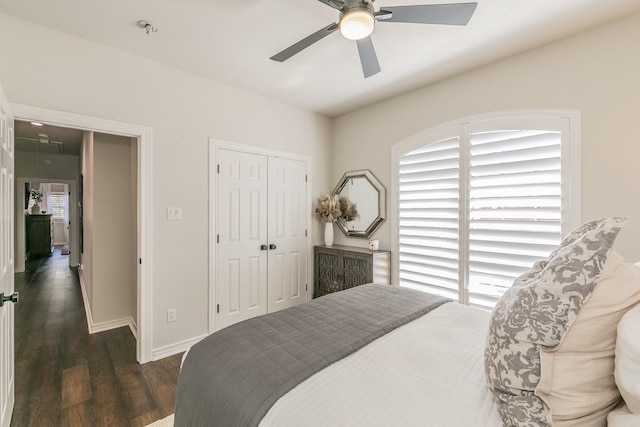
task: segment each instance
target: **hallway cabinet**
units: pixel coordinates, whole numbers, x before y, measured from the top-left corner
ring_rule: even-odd
[[[51,214],[34,214],[26,216],[26,230],[27,252],[30,256],[51,256],[53,252],[52,223]]]

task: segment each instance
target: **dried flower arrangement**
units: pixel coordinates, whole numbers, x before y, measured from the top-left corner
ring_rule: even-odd
[[[36,203],[40,203],[42,201],[43,197],[43,193],[40,191],[34,188],[30,189],[30,195],[33,200],[35,200]]]
[[[357,204],[352,202],[346,197],[339,197],[339,205],[341,212],[340,217],[346,221],[351,221],[358,218],[359,214],[357,208]]]
[[[329,195],[325,194],[317,199],[317,206],[315,212],[317,217],[321,222],[326,223],[331,222],[335,222],[341,214],[341,212],[338,197],[337,195]]]

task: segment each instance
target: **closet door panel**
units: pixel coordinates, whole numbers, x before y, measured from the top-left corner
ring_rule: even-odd
[[[306,301],[306,290],[307,252],[305,231],[306,217],[309,213],[306,204],[306,164],[301,161],[279,158],[269,157],[269,242],[272,247],[269,251],[268,276],[268,305],[269,313],[301,303]]]
[[[267,178],[267,158],[264,156],[227,150],[219,150],[218,155],[220,170],[217,182],[217,230],[219,238],[216,265],[216,300],[218,305],[216,316],[216,328],[220,329],[229,325],[267,312],[267,251],[260,249],[267,241]]]

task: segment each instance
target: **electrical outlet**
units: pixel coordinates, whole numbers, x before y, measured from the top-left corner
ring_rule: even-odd
[[[167,310],[167,322],[175,322],[176,320],[176,309],[174,308]]]

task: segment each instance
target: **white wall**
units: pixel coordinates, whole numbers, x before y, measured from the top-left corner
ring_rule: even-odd
[[[15,163],[16,177],[38,178],[42,180],[54,180],[58,179],[71,180],[76,180],[78,176],[78,156],[58,154],[47,154],[16,150],[15,153]]]
[[[392,146],[421,131],[456,119],[494,111],[531,108],[549,108],[576,109],[581,111],[581,219],[585,220],[614,215],[628,216],[630,221],[616,241],[616,249],[630,260],[640,260],[640,200],[637,189],[640,184],[640,139],[637,126],[640,102],[640,56],[637,51],[640,38],[640,13],[627,18],[580,34],[565,40],[539,48],[427,87],[359,110],[336,119],[334,145],[341,148],[333,153],[332,183],[336,184],[344,171],[369,168],[389,190],[391,165],[389,160]],[[386,221],[373,237],[381,240],[380,248],[390,248],[391,225]],[[366,246],[366,241],[345,238],[340,232],[336,239],[337,243]],[[396,207],[387,204],[388,211]]]
[[[32,105],[153,127],[153,284],[153,349],[167,346],[207,333],[208,269],[208,137],[308,155],[313,159],[311,192],[315,195],[333,188],[327,173],[331,143],[332,121],[327,118],[147,60],[4,15],[0,15],[0,80],[10,102]],[[183,221],[166,220],[167,206],[181,206]],[[166,310],[171,307],[177,308],[177,322],[166,323]],[[320,242],[319,223],[313,221],[313,242]]]
[[[130,301],[132,290],[136,288],[136,283],[133,279],[137,263],[131,245],[131,240],[136,216],[132,206],[131,191],[132,182],[131,159],[131,138],[94,133],[93,170],[93,187],[90,191],[93,196],[93,319],[95,323],[115,322],[133,317]],[[85,188],[85,194],[90,189]]]

